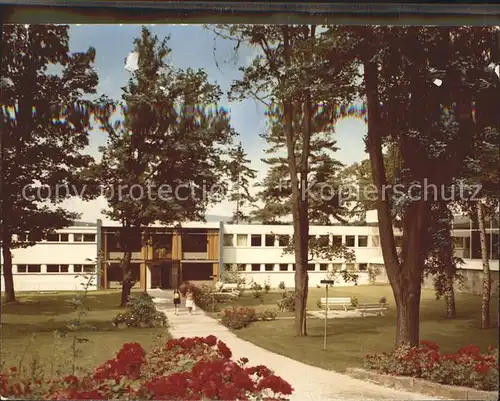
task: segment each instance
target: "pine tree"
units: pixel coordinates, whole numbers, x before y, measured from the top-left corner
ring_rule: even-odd
[[[99,78],[92,65],[95,58],[95,50],[91,47],[85,52],[70,52],[68,26],[62,25],[3,25],[1,68],[2,85],[0,95],[2,143],[1,196],[0,212],[1,224],[0,238],[4,261],[5,301],[15,301],[15,296],[12,272],[12,249],[31,246],[52,231],[70,225],[79,215],[56,206],[69,196],[80,194],[86,199],[97,194],[86,185],[92,183],[92,178],[84,172],[92,162],[92,158],[81,153],[88,144],[88,132],[90,128],[90,117],[95,110],[93,102],[85,100],[95,93]],[[63,69],[60,74],[50,73],[49,65],[58,65]],[[22,239],[28,233],[27,239]]]
[[[229,171],[231,179],[231,188],[229,194],[229,200],[235,203],[235,208],[230,223],[237,224],[250,221],[250,216],[246,214],[242,209],[246,206],[252,205],[254,201],[254,197],[250,195],[249,190],[251,185],[250,180],[254,180],[256,177],[256,170],[252,169],[248,166],[250,162],[244,150],[241,141],[236,148],[231,151],[231,160],[229,164]]]
[[[308,159],[308,181],[304,188],[309,198],[309,204],[310,222],[314,224],[328,225],[336,221],[345,221],[344,216],[347,211],[343,204],[339,178],[339,174],[343,165],[333,157],[334,152],[338,150],[329,118],[326,118],[316,110],[312,125],[310,152]],[[258,184],[261,189],[257,196],[265,205],[253,213],[256,219],[267,222],[276,221],[293,213],[290,200],[291,194],[291,181],[287,158],[282,156],[286,153],[286,140],[278,124],[267,133],[262,136],[270,146],[265,152],[270,156],[261,160],[268,165],[268,171],[262,183]],[[297,140],[295,154],[297,161],[301,159],[302,144],[300,138]],[[303,118],[299,113],[297,118]],[[324,107],[320,105],[318,109]]]
[[[138,67],[123,90],[122,103],[123,120],[113,126],[110,121],[111,110],[101,116],[101,123],[110,136],[107,145],[102,148],[103,156],[98,172],[101,179],[113,192],[108,200],[109,208],[107,214],[112,220],[119,221],[123,227],[118,238],[119,244],[124,253],[122,261],[122,305],[127,302],[132,285],[130,263],[134,238],[141,235],[144,241],[150,241],[147,226],[156,221],[169,225],[191,220],[203,220],[207,206],[220,201],[227,191],[227,162],[224,157],[228,152],[235,134],[229,123],[227,112],[216,106],[222,96],[219,87],[208,82],[207,75],[203,70],[178,70],[167,63],[167,57],[171,51],[167,45],[168,37],[161,41],[147,29],[143,28],[141,37],[135,40],[135,51],[138,57]],[[119,187],[127,189],[119,193]]]
[[[321,35],[316,32],[316,26],[285,26],[239,25],[240,26],[222,27],[223,35],[259,48],[261,53],[256,56],[249,66],[243,67],[243,78],[233,84],[230,99],[239,99],[252,97],[264,102],[270,98],[268,115],[271,133],[273,129],[278,138],[284,138],[286,149],[285,156],[290,178],[290,201],[294,227],[294,241],[296,268],[295,277],[296,302],[295,329],[298,336],[307,334],[305,313],[308,291],[308,275],[307,270],[310,209],[308,192],[311,146],[315,146],[313,135],[316,131],[315,120],[316,113],[320,114],[319,103],[325,104],[322,118],[333,122],[347,110],[338,106],[345,101],[349,102],[353,89],[353,79],[356,75],[351,63],[346,61],[343,52],[343,39],[335,35],[335,28],[330,29],[329,35]],[[297,155],[297,147],[301,151]]]

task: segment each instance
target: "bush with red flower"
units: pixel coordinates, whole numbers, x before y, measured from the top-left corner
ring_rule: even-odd
[[[365,355],[364,364],[366,368],[375,370],[384,374],[416,377],[443,384],[462,386],[491,391],[498,390],[499,367],[498,360],[498,348],[490,347],[487,353],[482,353],[476,345],[469,345],[462,348],[455,353],[442,355],[437,344],[427,340],[422,340],[419,347],[402,346],[390,354],[386,353]]]
[[[264,366],[247,367],[248,359],[232,360],[232,353],[225,343],[213,336],[174,339],[148,353],[137,343],[124,344],[115,357],[95,369],[93,373],[82,377],[71,376],[56,379],[36,378],[20,374],[14,367],[0,374],[1,393],[4,398],[33,398],[54,400],[71,399],[82,399],[167,400],[286,400],[293,390],[291,385]]]
[[[253,322],[258,321],[259,317],[256,312],[255,309],[246,307],[234,307],[230,309],[225,309],[221,318],[221,323],[225,326],[229,328],[234,330],[238,330],[246,327]]]

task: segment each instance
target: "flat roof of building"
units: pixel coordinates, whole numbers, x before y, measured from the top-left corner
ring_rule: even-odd
[[[173,224],[169,225],[157,222],[148,226],[148,228],[174,228],[178,226],[185,228],[210,228],[217,229],[221,226],[219,222],[198,222],[185,222],[177,224]],[[122,227],[122,224],[120,222],[112,221],[102,221],[102,227],[115,228]]]

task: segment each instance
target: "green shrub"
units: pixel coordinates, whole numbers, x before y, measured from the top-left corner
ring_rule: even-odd
[[[255,282],[253,282],[251,286],[251,290],[254,297],[262,300],[263,295],[262,290],[262,286],[259,284]]]
[[[225,326],[233,330],[238,330],[248,326],[249,324],[258,320],[258,317],[254,308],[240,308],[234,307],[231,309],[225,309],[221,319],[221,323]]]
[[[295,311],[295,307],[296,293],[293,291],[286,291],[282,293],[282,299],[280,299],[277,303],[278,309],[281,311],[293,312]]]
[[[238,264],[231,264],[231,266],[223,271],[220,277],[220,281],[226,283],[237,284],[239,288],[240,287],[244,287],[246,282],[246,278],[244,272],[238,270]]]
[[[357,307],[359,305],[359,301],[357,297],[353,296],[352,296],[350,300],[353,307]]]
[[[284,281],[281,281],[279,284],[278,288],[282,290],[285,290],[286,288]]]
[[[368,271],[369,283],[373,285],[377,283],[376,282],[377,277],[380,273],[380,269],[376,266],[371,265],[368,269]]]
[[[265,310],[257,315],[259,320],[265,321],[276,320],[277,316],[277,313],[273,310]]]
[[[167,326],[167,320],[165,314],[157,310],[152,297],[145,293],[143,293],[137,296],[131,296],[127,305],[128,310],[123,313],[119,313],[112,321],[113,325],[116,326],[123,324],[129,327],[163,327]]]

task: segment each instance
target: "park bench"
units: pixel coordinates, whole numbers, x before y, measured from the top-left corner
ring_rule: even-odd
[[[374,303],[372,304],[364,304],[358,305],[357,310],[361,312],[361,316],[364,317],[366,313],[367,314],[375,314],[380,316],[384,316],[384,310],[385,312],[388,308],[388,304],[386,303]]]
[[[320,303],[322,308],[326,308],[329,311],[333,309],[335,307],[340,307],[347,311],[349,307],[352,307],[351,298],[326,298],[324,297],[320,299]]]
[[[219,282],[216,286],[217,291],[213,294],[217,296],[222,296],[239,297],[240,293],[240,289],[238,288],[238,284],[234,283],[226,283]]]

